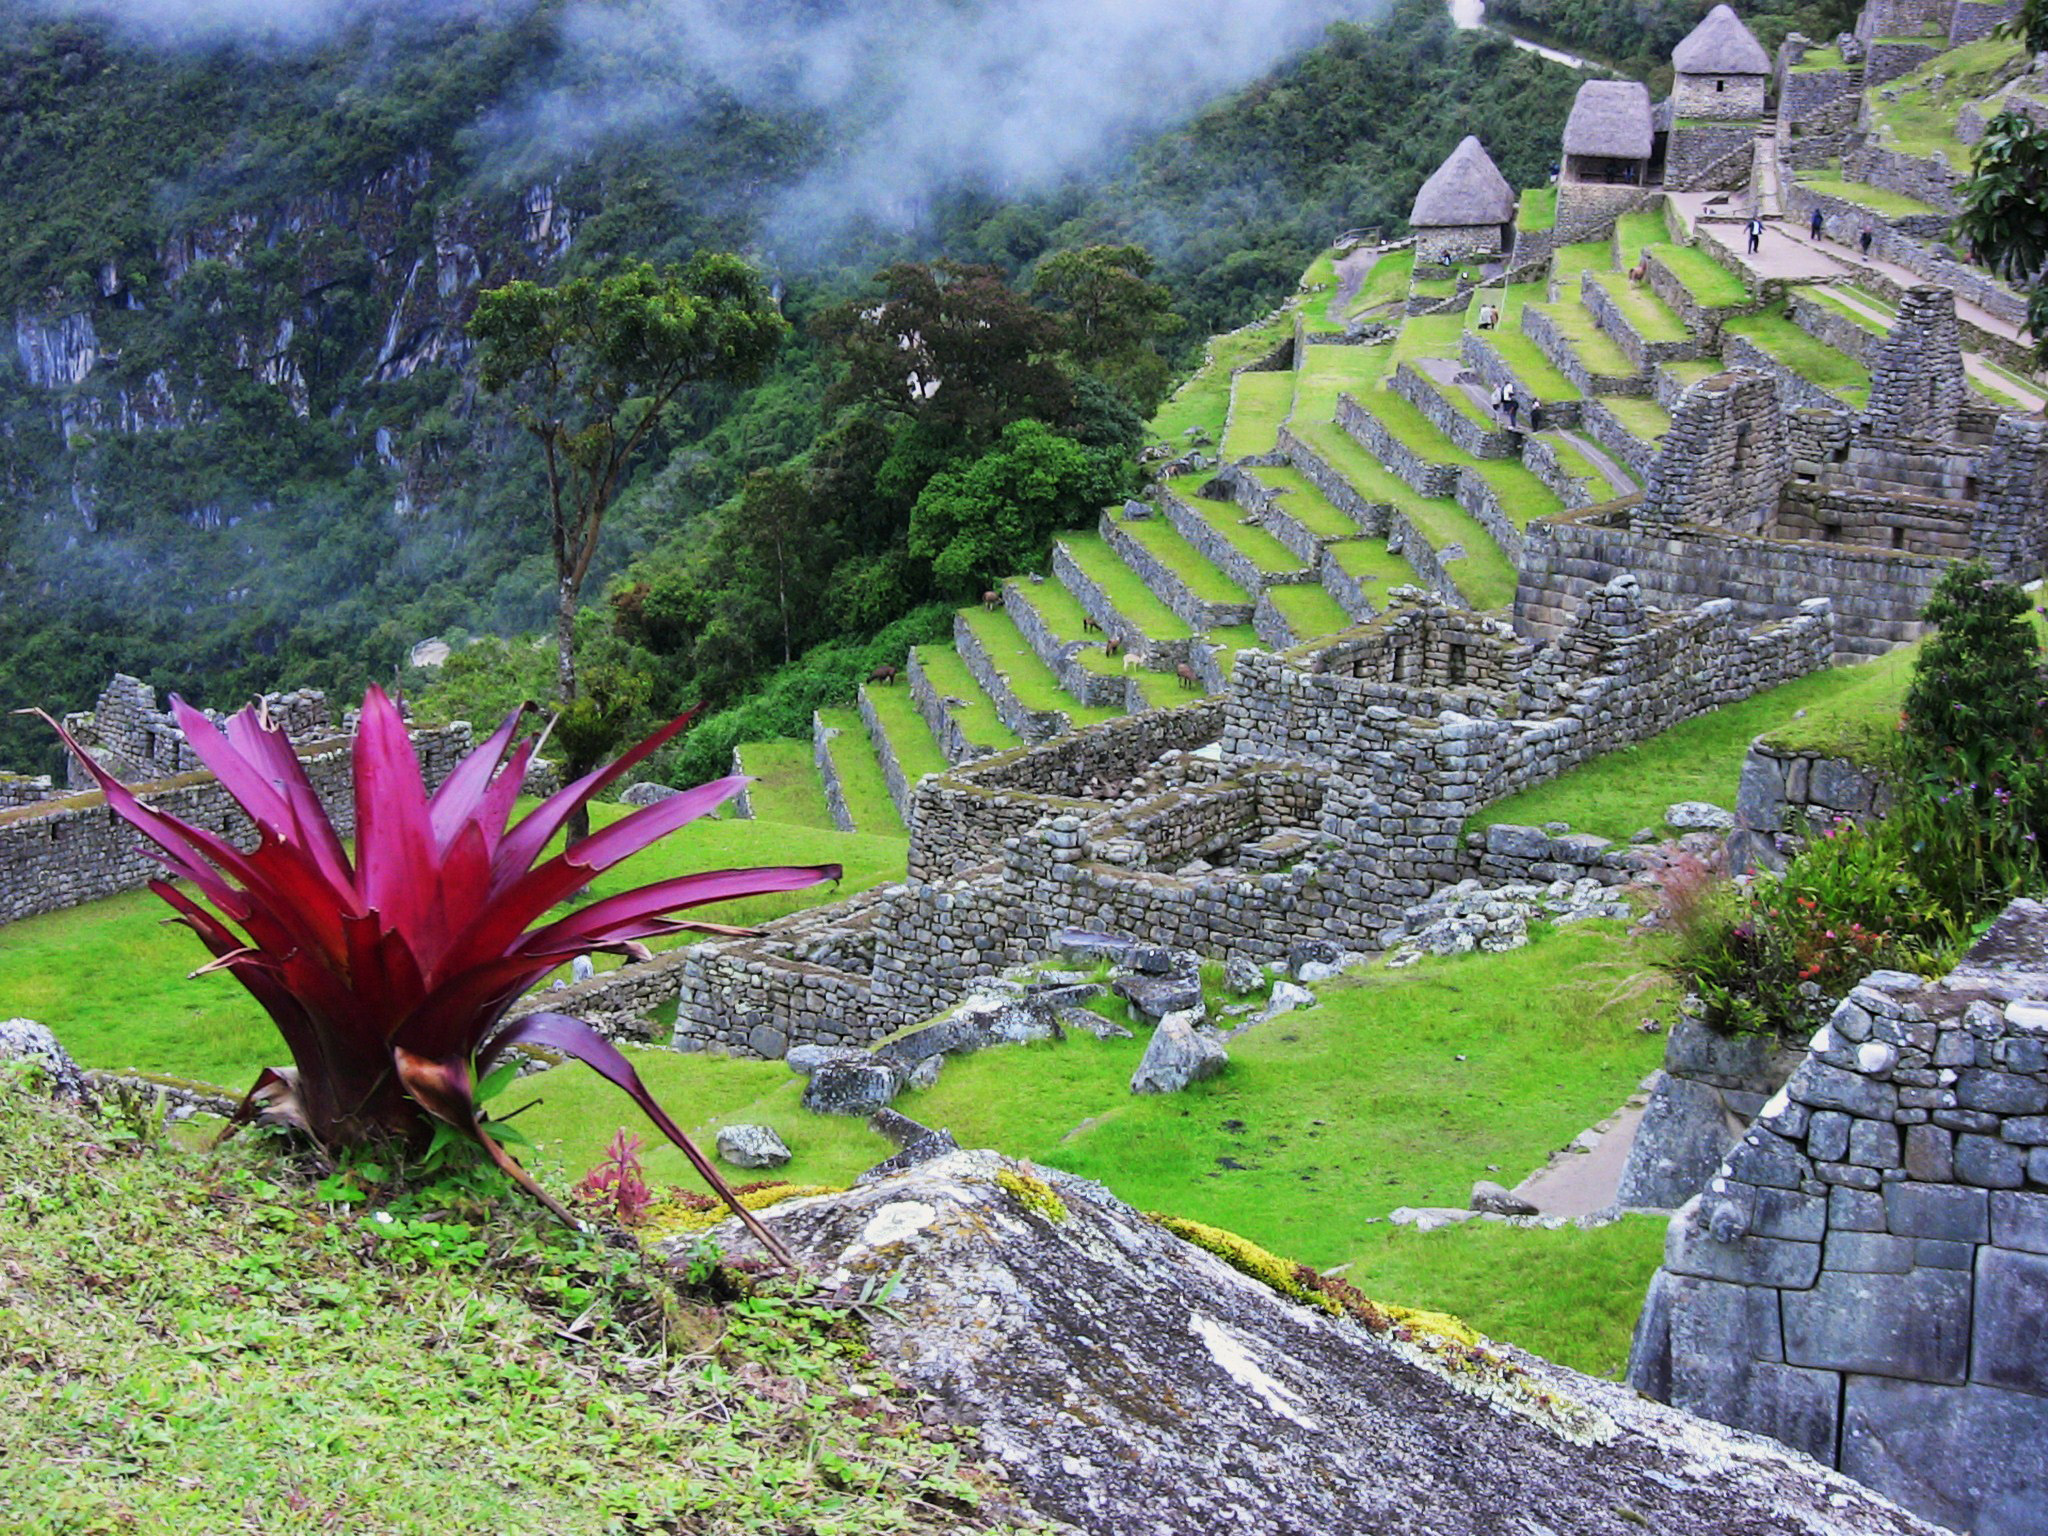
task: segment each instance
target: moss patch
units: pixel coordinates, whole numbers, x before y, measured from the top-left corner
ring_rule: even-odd
[[[1070,1214],[1063,1200],[1044,1180],[1022,1169],[1003,1169],[996,1174],[996,1183],[1022,1207],[1054,1224],[1065,1223]]]

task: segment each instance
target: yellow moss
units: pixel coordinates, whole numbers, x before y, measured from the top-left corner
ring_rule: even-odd
[[[1406,1308],[1396,1305],[1381,1303],[1382,1307],[1400,1325],[1418,1333],[1424,1333],[1452,1340],[1468,1346],[1477,1346],[1482,1337],[1460,1318],[1447,1313]]]
[[[706,1231],[728,1218],[730,1212],[722,1201],[705,1208],[695,1206],[671,1196],[656,1202],[641,1229],[648,1240],[655,1241],[683,1234]],[[737,1198],[748,1211],[759,1211],[792,1199],[845,1192],[842,1186],[789,1184],[785,1183],[744,1191]]]
[[[1300,1283],[1295,1264],[1230,1231],[1184,1218],[1155,1213],[1153,1219],[1177,1236],[1211,1254],[1251,1278],[1284,1295],[1337,1316],[1344,1310],[1335,1298]]]
[[[1023,1207],[1055,1224],[1063,1222],[1068,1218],[1069,1212],[1062,1199],[1046,1182],[1027,1172],[1005,1169],[996,1173],[996,1183]]]

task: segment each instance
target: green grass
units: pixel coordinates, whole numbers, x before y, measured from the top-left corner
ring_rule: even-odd
[[[1483,810],[1468,825],[1569,823],[1573,829],[1621,840],[1643,827],[1661,828],[1666,807],[1684,800],[1701,800],[1732,809],[1743,758],[1752,739],[1767,735],[1776,740],[1788,732],[1805,740],[1845,741],[1874,723],[1894,724],[1910,663],[1911,651],[1900,651],[1870,664],[1834,668],[1804,677],[1682,723],[1644,743],[1612,752]]]
[[[1060,684],[1057,676],[1034,651],[1025,636],[1002,607],[989,612],[978,607],[961,610],[960,616],[1021,704],[1034,711],[1062,711],[1078,725],[1115,717],[1123,711],[1105,706],[1083,707]]]
[[[1300,524],[1317,538],[1351,538],[1359,532],[1356,524],[1332,503],[1304,476],[1289,467],[1261,467],[1249,471],[1262,486],[1281,494],[1280,505],[1292,520]]]
[[[1221,441],[1228,412],[1233,371],[1265,356],[1287,340],[1292,330],[1292,311],[1287,309],[1236,332],[1212,338],[1204,364],[1177,388],[1152,420],[1147,433],[1152,440],[1169,442],[1178,450],[1186,445],[1185,430],[1198,427],[1214,444]]]
[[[1924,202],[1868,183],[1847,180],[1837,171],[1816,171],[1800,173],[1797,178],[1799,184],[1818,194],[1839,199],[1888,219],[1918,216],[1938,216],[1939,210]]]
[[[1618,247],[1617,268],[1624,272],[1638,264],[1647,246],[1668,241],[1670,236],[1664,213],[1658,208],[1623,214],[1617,222],[1615,237]]]
[[[1516,527],[1564,508],[1560,499],[1518,460],[1480,459],[1468,454],[1442,434],[1416,406],[1388,389],[1361,398],[1359,403],[1407,447],[1428,461],[1471,469],[1492,487]],[[1491,546],[1491,538],[1474,522],[1478,537]],[[1469,552],[1473,550],[1469,537],[1463,538]]]
[[[1494,460],[1477,461],[1476,472],[1493,490],[1510,522],[1517,528],[1526,527],[1531,521],[1564,510],[1564,503],[1534,472],[1518,459]]]
[[[1220,501],[1203,498],[1196,494],[1196,487],[1185,480],[1169,486],[1189,511],[1241,554],[1262,574],[1277,574],[1301,571],[1304,562],[1273,534],[1261,526],[1243,521],[1249,515],[1236,501]]]
[[[1121,673],[1121,661],[1107,657],[1102,649],[1103,636],[1086,628],[1087,613],[1077,598],[1057,582],[1049,579],[1041,582],[1013,579],[1009,585],[1028,606],[1032,608],[1057,640],[1063,643],[1084,642],[1086,647],[1075,654],[1075,663],[1086,670],[1105,673]]]
[[[1505,363],[1526,395],[1533,394],[1541,401],[1547,402],[1580,400],[1582,396],[1577,387],[1551,363],[1536,342],[1523,332],[1502,327],[1482,334],[1484,343]]]
[[[1529,233],[1545,232],[1555,228],[1557,191],[1553,185],[1549,187],[1525,189],[1520,196],[1515,224],[1518,231]]]
[[[1497,430],[1499,425],[1492,413],[1466,390],[1458,385],[1445,383],[1425,372],[1415,369],[1415,374],[1422,384],[1467,420],[1489,431]]]
[[[1404,322],[1399,337],[1392,343],[1389,373],[1401,362],[1424,357],[1456,359],[1460,353],[1467,317],[1464,311],[1410,318]]]
[[[161,924],[168,909],[148,892],[134,892],[0,926],[0,1017],[25,1016],[46,1023],[85,1066],[150,1071],[243,1089],[261,1067],[287,1060],[271,1024],[232,977],[220,972],[187,981],[187,974],[207,958],[187,930]],[[711,921],[751,925],[903,878],[905,847],[902,837],[855,835],[771,822],[706,819],[692,824],[600,878],[590,899],[691,870],[787,863],[839,862],[847,871],[843,884],[723,904],[695,914]],[[625,806],[593,806],[593,826],[603,826],[626,812]]]
[[[1853,304],[1847,303],[1827,285],[1813,285],[1794,288],[1792,292],[1816,303],[1871,333],[1882,337],[1890,329],[1887,321]]]
[[[945,772],[949,765],[912,699],[906,681],[900,680],[890,685],[870,684],[867,695],[906,779],[913,785],[926,774]]]
[[[1690,333],[1678,315],[1645,285],[1634,284],[1623,273],[1594,274],[1591,280],[1601,289],[1630,326],[1644,341],[1652,343],[1675,343],[1690,340]]]
[[[1724,333],[1743,336],[1806,380],[1856,406],[1868,402],[1870,375],[1857,360],[1800,329],[1779,306],[1766,311],[1730,320],[1723,326]]]
[[[1387,252],[1378,258],[1362,283],[1350,309],[1353,315],[1365,314],[1391,303],[1404,299],[1410,286],[1415,255],[1414,248],[1410,246],[1403,249]]]
[[[950,711],[970,742],[999,751],[1021,744],[1021,738],[1002,720],[993,703],[952,645],[932,645],[915,647],[915,656],[939,697],[961,699],[965,704]]]
[[[1660,243],[1651,247],[1651,252],[1679,281],[1695,301],[1707,308],[1729,308],[1743,306],[1751,297],[1741,279],[1699,247]]]
[[[777,739],[742,744],[739,750],[744,771],[757,781],[749,788],[749,797],[756,819],[829,830],[834,827],[808,741]]]
[[[826,749],[837,772],[847,809],[858,832],[897,837],[908,835],[888,789],[886,779],[857,709],[821,710],[820,715],[827,727],[836,727],[842,734],[828,742]]]
[[[1098,532],[1061,534],[1060,539],[1078,568],[1100,588],[1113,609],[1147,637],[1156,640],[1186,638],[1191,632],[1189,626],[1150,591],[1139,576],[1109,547]]]
[[[1367,596],[1382,598],[1390,587],[1417,582],[1416,573],[1404,558],[1390,550],[1384,540],[1372,538],[1345,541],[1329,546],[1329,553],[1339,568],[1367,586]],[[1376,608],[1385,607],[1382,601],[1374,603]]]
[[[1571,293],[1557,303],[1532,306],[1550,318],[1581,364],[1593,375],[1611,378],[1634,377],[1635,367],[1611,336],[1601,330],[1576,293]]]
[[[1319,584],[1273,586],[1266,595],[1300,642],[1329,635],[1352,627],[1353,622],[1336,599]]]
[[[1452,298],[1458,290],[1458,280],[1454,277],[1440,278],[1411,278],[1410,291],[1413,297],[1426,300],[1438,300]]]
[[[1613,249],[1610,241],[1590,241],[1558,247],[1552,254],[1552,279],[1563,293],[1575,297],[1578,291],[1578,282],[1583,273],[1590,271],[1607,271],[1613,269]]]
[[[1650,396],[1615,395],[1599,397],[1600,404],[1609,410],[1633,436],[1654,447],[1671,428],[1671,419],[1668,412]]]
[[[1626,1365],[1633,1331],[1650,1278],[1661,1262],[1667,1221],[1659,1216],[1635,1216],[1595,1228],[1528,1229],[1475,1221],[1425,1234],[1409,1227],[1377,1229],[1353,1257],[1343,1278],[1377,1300],[1453,1313],[1489,1337],[1511,1342],[1550,1360],[1598,1377],[1618,1378]]]
[[[973,1445],[938,1433],[869,1356],[846,1315],[782,1303],[727,1310],[673,1292],[651,1265],[563,1228],[526,1201],[480,1201],[465,1191],[369,1210],[323,1199],[304,1166],[250,1136],[215,1151],[123,1148],[110,1126],[0,1086],[0,1248],[7,1256],[7,1301],[0,1323],[0,1506],[10,1532],[356,1532],[394,1535],[596,1536],[621,1530],[832,1531],[844,1536],[960,1531],[961,1479],[985,1483]]]
[[[1962,105],[1988,95],[2019,60],[2021,47],[2017,39],[1988,38],[1947,51],[1903,77],[1890,82],[1885,91],[1868,93],[1868,105],[1889,143],[1905,153],[1918,156],[1943,155],[1955,171],[1968,172],[1975,153],[1955,135],[1957,116]]]
[[[1434,549],[1460,542],[1467,551],[1467,559],[1450,563],[1446,568],[1461,593],[1474,609],[1491,609],[1512,602],[1517,578],[1513,565],[1476,520],[1450,498],[1425,498],[1417,493],[1348,434],[1333,425],[1317,423],[1299,428],[1303,441],[1356,487],[1367,500],[1396,505]]]
[[[1830,47],[1809,49],[1798,64],[1790,66],[1793,73],[1815,73],[1842,70],[1848,67],[1839,47]]]
[[[1190,544],[1162,517],[1156,517],[1120,525],[1127,534],[1177,577],[1201,602],[1225,604],[1247,604],[1252,601],[1248,594]]]
[[[1231,459],[1272,453],[1276,448],[1278,431],[1293,405],[1294,375],[1286,370],[1239,374],[1234,382],[1231,413],[1224,441],[1224,454]]]
[[[1307,349],[1307,356],[1296,376],[1296,397],[1292,426],[1298,435],[1306,424],[1329,422],[1333,418],[1339,394],[1359,394],[1380,384],[1391,372],[1394,364],[1393,347],[1322,346]]]

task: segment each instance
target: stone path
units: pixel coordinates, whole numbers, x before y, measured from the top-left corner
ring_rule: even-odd
[[[1516,1186],[1514,1193],[1536,1206],[1541,1215],[1551,1217],[1575,1217],[1592,1215],[1614,1205],[1625,1164],[1644,1110],[1640,1092],[1618,1114],[1601,1123],[1599,1143],[1589,1152],[1564,1152]]]
[[[1712,242],[1732,264],[1760,279],[1804,282],[1839,278],[1854,273],[1853,265],[1817,248],[1782,222],[1766,222],[1758,253],[1751,255],[1746,248],[1745,222],[1701,218],[1697,224],[1702,239]]]
[[[1537,436],[1558,439],[1572,448],[1594,465],[1608,480],[1616,496],[1633,494],[1638,488],[1636,481],[1597,443],[1582,433],[1566,429],[1546,429]]]
[[[1368,246],[1353,251],[1338,259],[1335,264],[1336,282],[1335,295],[1328,312],[1336,316],[1347,316],[1351,306],[1365,280],[1383,252],[1378,246]]]

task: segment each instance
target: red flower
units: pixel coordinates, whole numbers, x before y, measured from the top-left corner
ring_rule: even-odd
[[[506,1050],[535,1045],[581,1060],[629,1094],[778,1257],[786,1252],[731,1195],[713,1167],[650,1096],[627,1058],[585,1022],[550,1012],[505,1021],[508,1007],[557,966],[592,950],[645,957],[644,939],[700,927],[668,916],[692,907],[839,878],[839,865],[726,870],[679,876],[606,898],[550,922],[542,920],[608,869],[735,796],[746,781],[727,777],[633,812],[551,859],[540,857],[573,813],[686,726],[682,716],[612,763],[559,790],[515,824],[510,819],[537,742],[512,744],[525,711],[516,711],[429,796],[401,713],[378,687],[366,695],[353,748],[356,854],[352,862],[287,738],[252,707],[231,718],[224,732],[175,696],[171,706],[195,753],[257,827],[258,845],[246,854],[217,834],[146,805],[56,727],[98,781],[112,810],[150,839],[152,855],[208,905],[164,878],[150,884],[216,957],[253,995],[277,1025],[295,1065],[263,1072],[238,1113],[298,1126],[329,1147],[395,1138],[416,1145],[437,1118],[473,1138],[514,1179],[567,1221],[569,1214],[484,1132],[475,1085]]]

